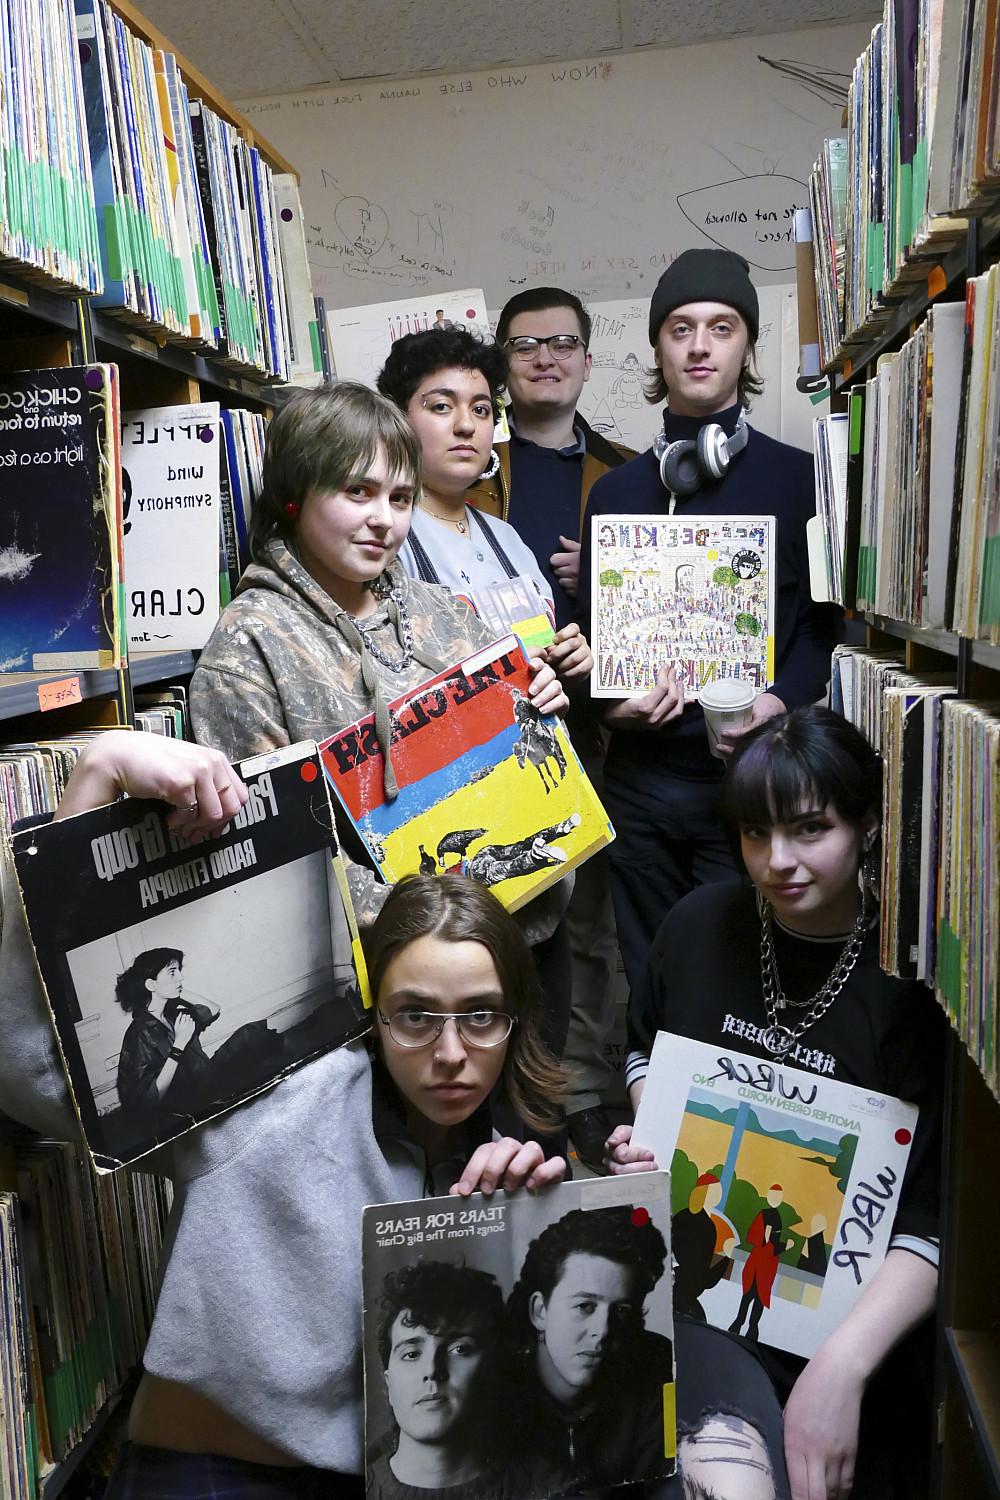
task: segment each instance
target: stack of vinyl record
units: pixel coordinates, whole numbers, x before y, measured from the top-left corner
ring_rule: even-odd
[[[232,365],[278,380],[316,371],[318,350],[309,326],[315,322],[295,179],[284,173],[278,206],[271,167],[228,121],[189,93],[173,54],[147,45],[104,0],[75,0],[84,97],[105,285],[95,304],[147,329],[218,353]],[[286,251],[295,265],[287,286],[284,264]]]
[[[0,1392],[6,1441],[0,1445],[0,1477],[3,1496],[34,1500],[40,1480],[81,1441],[100,1411],[140,1360],[152,1317],[170,1189],[166,1183],[143,1174],[96,1177],[82,1146],[42,1141],[7,1153],[0,1176],[0,1285],[5,1327],[0,1343]]]
[[[21,0],[0,6],[0,259],[12,262],[29,275],[41,273],[63,289],[100,292],[102,284],[89,145],[84,120],[83,95],[71,6],[64,0]]]
[[[836,252],[842,147],[829,141],[813,170],[810,188],[816,235],[816,269],[824,367],[849,354],[851,345],[871,338],[885,318],[890,300],[927,275],[927,260],[939,255],[965,232],[968,211],[985,209],[1000,191],[1000,23],[996,5],[985,0],[886,0],[884,15],[854,70],[847,106],[846,211],[843,263]],[[840,298],[839,338],[834,339],[833,296]]]

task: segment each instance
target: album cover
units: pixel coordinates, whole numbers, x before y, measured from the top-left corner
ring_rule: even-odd
[[[370,1500],[398,1500],[411,1486],[442,1491],[462,1484],[480,1500],[542,1500],[546,1496],[584,1493],[673,1474],[676,1442],[668,1175],[652,1172],[572,1182],[538,1192],[450,1197],[368,1207],[364,1213],[363,1256],[367,1493]]]
[[[370,1023],[353,961],[356,930],[337,847],[326,783],[314,744],[306,742],[246,761],[237,768],[250,792],[246,806],[219,834],[192,845],[170,831],[166,803],[135,798],[15,833],[12,844],[18,879],[76,1110],[98,1170],[122,1166],[249,1097],[319,1055],[363,1033]]]

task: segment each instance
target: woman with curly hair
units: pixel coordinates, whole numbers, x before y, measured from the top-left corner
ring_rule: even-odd
[[[501,348],[464,330],[431,330],[404,336],[394,344],[378,379],[378,387],[408,418],[420,445],[423,480],[421,505],[399,557],[410,576],[441,583],[477,607],[477,595],[519,578],[537,600],[536,613],[555,618],[551,589],[533,553],[510,524],[467,505],[467,492],[499,462],[492,448],[495,423],[502,410],[500,395],[507,378],[507,359]],[[562,629],[543,656],[565,682],[584,681],[592,670],[592,656],[577,624]]]

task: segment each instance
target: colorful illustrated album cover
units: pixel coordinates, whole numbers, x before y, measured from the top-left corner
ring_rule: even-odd
[[[839,1324],[873,1278],[888,1248],[918,1113],[915,1105],[806,1071],[668,1033],[658,1033],[636,1119],[632,1140],[654,1150],[659,1165],[670,1169],[675,1310],[807,1358]]]
[[[118,606],[118,532],[121,504],[117,447],[117,376],[111,366],[95,365],[25,371],[0,378],[0,672],[117,667],[121,659]]]
[[[688,702],[698,701],[702,688],[719,679],[743,680],[762,690],[773,684],[775,643],[774,517],[691,516],[658,518],[645,515],[595,516],[592,533],[592,645],[595,659],[591,694],[598,699],[623,698],[649,691],[661,667],[674,666]]]
[[[67,819],[21,830],[11,839],[17,875],[76,1110],[98,1171],[120,1167],[255,1094],[301,1065],[367,1031],[369,1023],[354,962],[356,927],[336,842],[328,791],[315,744],[306,741],[237,766],[249,790],[249,802],[221,833],[193,846],[170,831],[166,803],[131,798]]]
[[[388,705],[392,729],[392,762],[400,792],[392,801],[385,797],[383,760],[372,714],[323,741],[320,747],[330,782],[382,879],[393,884],[406,874],[459,872],[489,886],[508,909],[516,910],[609,842],[614,836],[605,812],[576,755],[564,725],[554,716],[542,716],[527,697],[531,674],[524,647],[510,635],[425,682]]]
[[[409,1493],[407,1486],[432,1488],[436,1494],[456,1485],[481,1500],[541,1500],[550,1495],[578,1494],[671,1475],[675,1467],[676,1437],[668,1175],[661,1171],[574,1182],[533,1194],[449,1197],[369,1207],[364,1212],[363,1264],[366,1459],[368,1500]]]

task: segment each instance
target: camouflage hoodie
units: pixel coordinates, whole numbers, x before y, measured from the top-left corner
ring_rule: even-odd
[[[410,578],[395,560],[388,571],[412,624],[414,655],[408,666],[395,673],[366,650],[365,635],[391,660],[402,654],[394,605],[387,599],[364,622],[364,635],[278,538],[269,542],[264,561],[248,567],[204,650],[191,682],[190,705],[194,738],[219,749],[234,761],[303,739],[320,740],[374,710],[381,723],[380,745],[385,746],[385,704],[448,665],[490,643],[492,635],[467,606],[444,588]],[[529,943],[551,936],[569,899],[573,881],[568,877],[517,913]],[[373,919],[388,892],[369,869],[347,862],[352,895],[362,927]]]

